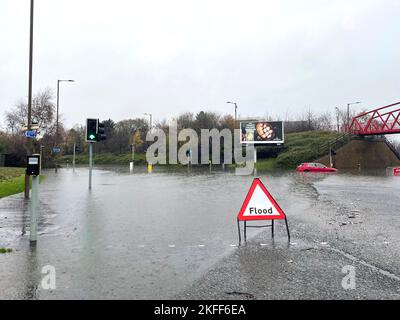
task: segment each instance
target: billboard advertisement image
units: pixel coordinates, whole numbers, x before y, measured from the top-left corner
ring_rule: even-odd
[[[284,130],[282,121],[240,121],[241,139],[241,143],[248,144],[284,144]]]

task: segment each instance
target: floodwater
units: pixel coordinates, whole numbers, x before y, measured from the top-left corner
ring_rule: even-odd
[[[223,172],[219,167],[211,173],[207,170],[181,171],[168,171],[157,167],[151,175],[139,166],[132,175],[126,168],[107,168],[94,169],[92,191],[88,190],[88,168],[62,169],[56,173],[47,170],[45,181],[40,185],[39,226],[38,244],[36,248],[29,247],[29,206],[20,194],[0,200],[0,247],[13,248],[13,253],[0,255],[0,298],[27,299],[160,299],[173,297],[198,278],[224,257],[237,250],[238,238],[236,216],[255,176],[237,176],[232,172]],[[291,229],[305,228],[311,234],[327,229],[325,241],[341,241],[348,249],[400,275],[399,261],[400,178],[388,176],[384,173],[352,174],[303,174],[291,172],[259,172],[259,177],[287,214]],[[48,264],[56,268],[56,290],[44,290],[41,285],[42,268]],[[276,226],[277,245],[287,243],[284,226]],[[253,237],[258,230],[250,230],[248,237]],[[338,231],[340,235],[331,239]]]

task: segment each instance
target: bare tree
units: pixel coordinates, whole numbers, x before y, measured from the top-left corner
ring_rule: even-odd
[[[316,117],[313,121],[313,127],[315,130],[326,131],[331,131],[334,126],[332,120],[332,116],[330,112],[328,111],[326,112],[325,112]]]
[[[32,122],[38,124],[41,132],[43,135],[47,133],[52,126],[54,126],[55,106],[53,100],[54,96],[52,90],[49,88],[38,92],[35,96],[33,100],[32,107]],[[27,125],[27,120],[28,108],[27,104],[23,102],[19,102],[13,109],[5,114],[7,130],[11,132],[15,133],[19,132],[24,125]]]
[[[181,130],[187,128],[193,128],[195,119],[194,116],[194,114],[190,112],[187,112],[180,115],[176,118],[175,119],[177,122],[178,130]]]
[[[230,130],[233,134],[235,127],[235,120],[233,116],[229,114],[230,115],[225,115],[220,118],[219,128],[221,129],[221,130],[226,128]]]
[[[304,115],[303,113],[302,120],[306,124],[306,128],[303,128],[308,131],[315,130],[314,123],[315,115],[311,109],[310,107],[307,112]]]

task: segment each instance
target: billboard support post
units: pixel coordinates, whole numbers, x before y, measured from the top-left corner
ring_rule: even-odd
[[[257,174],[257,170],[256,166],[257,160],[257,149],[255,144],[254,147],[254,176],[258,175]]]

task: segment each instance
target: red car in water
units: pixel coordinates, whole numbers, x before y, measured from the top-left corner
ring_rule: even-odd
[[[337,169],[329,167],[326,166],[320,163],[303,163],[297,167],[296,170],[296,171],[301,172],[337,172]]]

